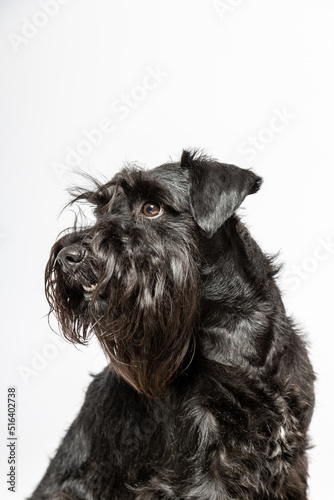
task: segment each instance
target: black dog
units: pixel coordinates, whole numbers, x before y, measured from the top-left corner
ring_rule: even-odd
[[[96,223],[93,227],[76,228],[55,243],[46,271],[46,291],[49,302],[58,319],[65,337],[75,343],[85,343],[92,332],[97,336],[109,360],[109,366],[91,382],[82,409],[70,428],[31,499],[76,500],[242,500],[307,499],[307,431],[314,404],[313,388],[314,376],[303,339],[286,313],[274,277],[276,270],[271,259],[264,254],[234,213],[246,196],[259,190],[261,179],[250,171],[217,162],[201,155],[184,151],[180,162],[165,164],[150,171],[127,167],[104,185],[95,181],[94,190],[78,192],[75,201],[86,201],[95,207]]]

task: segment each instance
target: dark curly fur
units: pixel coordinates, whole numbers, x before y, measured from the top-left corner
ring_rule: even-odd
[[[94,189],[77,193],[74,202],[85,201],[95,206],[95,226],[76,228],[55,242],[46,271],[46,292],[52,311],[56,314],[65,338],[76,343],[85,343],[92,332],[97,336],[109,360],[109,366],[92,380],[83,407],[71,426],[31,500],[159,500],[301,500],[307,498],[307,432],[314,404],[313,387],[314,377],[303,338],[286,314],[274,277],[276,270],[271,259],[264,254],[234,213],[246,196],[259,190],[261,179],[252,172],[218,162],[202,155],[184,151],[180,162],[166,164],[149,171],[126,167],[107,184],[95,182]]]

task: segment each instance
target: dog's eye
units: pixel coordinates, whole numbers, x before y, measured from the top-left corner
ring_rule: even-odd
[[[163,209],[161,205],[155,202],[147,202],[143,205],[142,209],[142,213],[147,217],[153,218],[159,216],[163,213]]]

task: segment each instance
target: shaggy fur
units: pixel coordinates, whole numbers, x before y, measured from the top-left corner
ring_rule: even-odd
[[[274,278],[276,271],[271,259],[264,254],[235,214],[245,197],[259,189],[262,180],[251,171],[224,164],[198,154],[184,151],[180,162],[166,164],[149,171],[126,167],[107,184],[94,183],[94,189],[78,191],[74,201],[85,201],[94,206],[96,219],[94,226],[75,228],[55,243],[46,270],[46,292],[51,308],[58,318],[64,336],[73,343],[86,343],[92,333],[98,337],[110,365],[94,378],[88,389],[83,406],[30,500],[302,500],[307,498],[307,434],[314,403],[313,388],[314,376],[303,339],[286,313]]]

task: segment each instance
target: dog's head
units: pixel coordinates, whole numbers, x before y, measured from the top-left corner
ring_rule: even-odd
[[[46,294],[52,311],[56,314],[64,336],[73,342],[85,343],[91,332],[96,334],[113,368],[134,387],[152,397],[160,396],[175,373],[190,362],[195,346],[195,332],[200,309],[201,287],[201,240],[210,238],[236,210],[247,195],[257,191],[261,181],[254,173],[231,165],[226,165],[196,154],[184,151],[180,162],[166,164],[149,171],[126,167],[107,184],[95,183],[94,189],[79,192],[73,201],[84,201],[93,205],[96,220],[93,226],[73,230],[58,240],[53,247],[46,271]]]

